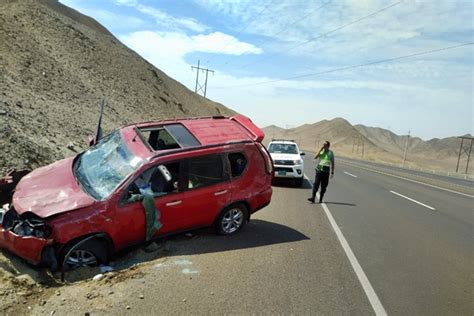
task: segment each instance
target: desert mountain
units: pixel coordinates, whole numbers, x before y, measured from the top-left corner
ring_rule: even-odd
[[[221,115],[232,115],[234,111],[197,95],[150,64],[136,53],[125,46],[98,22],[54,0],[0,0],[0,169],[15,168],[33,168],[73,154],[85,147],[84,137],[93,132],[97,124],[100,100],[104,98],[106,102],[103,126],[106,132],[132,122],[178,117]]]
[[[451,137],[440,139],[436,138],[426,141],[424,141],[417,137],[408,137],[408,135],[397,135],[390,131],[385,129],[374,127],[367,127],[363,125],[355,125],[354,127],[363,135],[380,147],[392,153],[399,155],[403,154],[408,141],[408,147],[407,151],[416,155],[428,156],[432,158],[440,159],[444,159],[455,156],[456,158],[459,153],[460,141],[457,137]],[[469,133],[466,137],[472,137]]]
[[[406,144],[408,139],[407,159],[405,164],[417,167],[455,171],[460,144],[460,140],[456,137],[452,137],[441,139],[433,139],[425,141],[417,137],[402,135],[397,135],[390,131],[382,128],[359,125],[352,126],[349,122],[341,118],[330,120],[325,120],[312,124],[307,124],[291,129],[284,129],[274,125],[264,128],[267,142],[274,138],[294,139],[303,150],[314,151],[320,147],[324,140],[329,140],[334,151],[340,156],[366,159],[397,164],[402,163]],[[464,166],[461,162],[461,171]]]
[[[368,138],[363,135],[353,126],[346,120],[342,118],[336,118],[332,120],[325,120],[312,124],[307,124],[291,129],[285,129],[275,126],[265,127],[264,130],[266,135],[265,140],[269,141],[274,138],[294,139],[300,146],[306,150],[314,151],[318,148],[320,148],[325,140],[330,140],[332,148],[348,152],[352,152],[352,147],[356,151],[359,144],[359,152],[362,153],[362,143],[364,143],[364,151],[369,152],[384,152],[385,150],[379,147]]]

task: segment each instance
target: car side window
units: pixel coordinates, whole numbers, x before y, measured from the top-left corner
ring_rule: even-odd
[[[125,201],[130,201],[139,200],[143,190],[150,190],[155,197],[161,196],[173,193],[179,192],[180,174],[180,162],[174,162],[172,163],[162,164],[167,168],[171,175],[171,181],[167,181],[161,172],[159,170],[157,165],[143,172],[129,187],[126,194]]]
[[[188,160],[188,180],[187,189],[192,189],[210,185],[218,183],[227,180],[227,177],[224,172],[222,156],[220,155],[209,155],[207,156],[195,157]]]
[[[242,153],[229,153],[228,157],[230,164],[231,174],[232,178],[235,178],[240,176],[244,171],[247,165],[247,160],[244,154]]]

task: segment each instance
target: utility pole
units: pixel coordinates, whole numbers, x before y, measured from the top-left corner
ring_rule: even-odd
[[[406,158],[407,154],[408,147],[410,135],[410,131],[409,130],[407,137],[405,149],[404,154],[402,167],[406,166],[405,165]]]
[[[364,158],[365,146],[365,142],[361,135],[359,134],[355,134],[355,132],[352,136],[353,139],[352,152],[353,153],[359,154],[359,149],[361,149],[361,153],[363,159]]]
[[[195,91],[193,92],[197,93],[200,91],[202,92],[204,97],[206,97],[207,87],[208,78],[208,74],[210,71],[213,75],[214,74],[214,70],[212,70],[205,68],[200,68],[200,60],[198,60],[198,64],[197,67],[193,66],[191,66],[192,70],[195,69],[197,70],[196,80],[195,87]],[[199,72],[201,71],[206,73],[204,86],[203,84],[202,86],[199,81]]]
[[[461,142],[456,169],[456,172],[458,172],[460,160],[461,158],[461,153],[463,153],[468,156],[467,157],[467,162],[465,172],[467,175],[470,160],[470,156],[472,151],[472,148],[474,137],[460,136]],[[467,140],[465,145],[464,140]],[[469,145],[469,141],[470,139],[470,143]]]

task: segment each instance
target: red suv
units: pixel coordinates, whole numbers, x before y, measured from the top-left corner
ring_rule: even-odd
[[[214,225],[218,233],[225,235],[233,234],[243,227],[253,213],[269,204],[272,193],[271,182],[273,174],[273,164],[270,156],[261,142],[264,136],[263,132],[246,117],[239,115],[232,117],[218,117],[172,120],[134,124],[114,131],[88,150],[72,158],[68,158],[35,170],[21,179],[15,190],[11,205],[5,205],[0,211],[0,247],[5,248],[32,263],[47,265],[53,270],[65,264],[69,268],[87,265],[92,266],[105,261],[116,251],[173,233]]]

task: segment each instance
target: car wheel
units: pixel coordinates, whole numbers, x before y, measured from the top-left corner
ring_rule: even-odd
[[[301,187],[303,184],[304,178],[302,177],[303,178],[299,178],[295,181],[295,185],[298,187]]]
[[[82,267],[93,267],[107,261],[107,248],[106,242],[98,239],[92,239],[82,243],[82,241],[75,242],[66,248],[63,254],[61,262],[66,270],[71,270],[76,269]]]
[[[247,219],[247,209],[244,205],[240,204],[234,204],[224,209],[219,216],[215,224],[217,233],[221,235],[230,235],[235,233],[241,229],[246,223]]]

